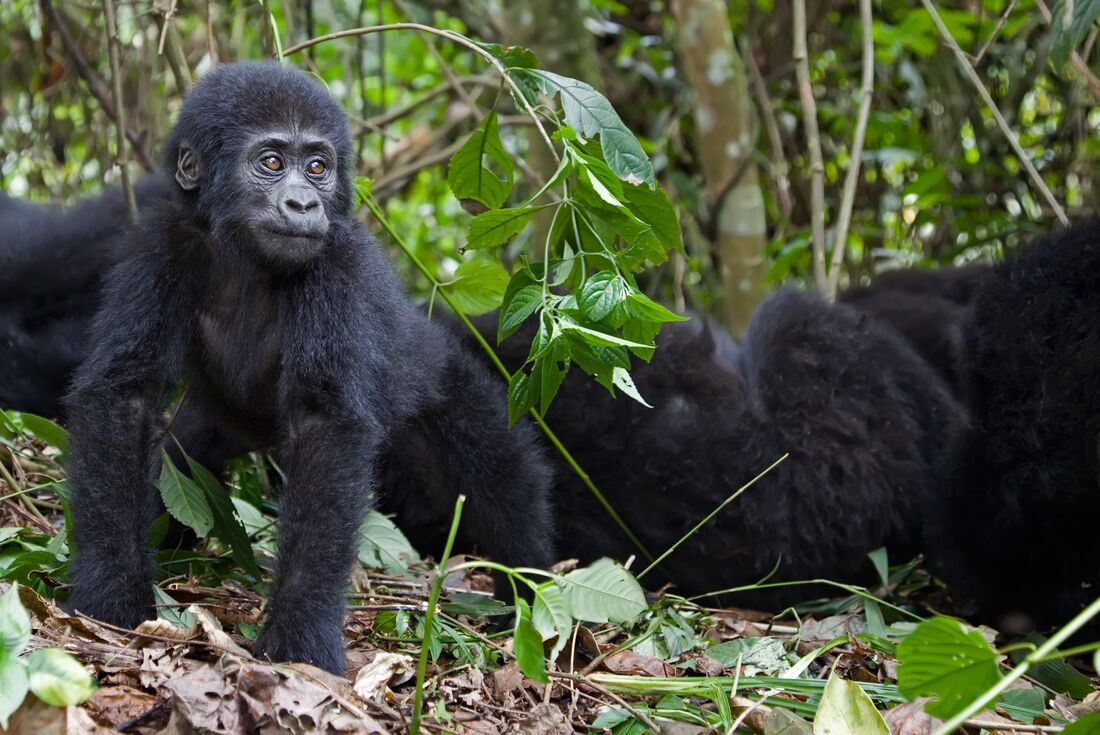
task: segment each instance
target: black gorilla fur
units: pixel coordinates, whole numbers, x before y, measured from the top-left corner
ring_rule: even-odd
[[[407,302],[382,252],[350,214],[353,155],[345,113],[320,85],[303,73],[271,63],[222,66],[205,77],[187,97],[164,153],[165,170],[176,173],[168,195],[144,208],[140,228],[125,240],[106,282],[87,357],[78,370],[67,403],[73,437],[72,481],[75,542],[70,605],[109,622],[133,626],[152,613],[152,570],[147,530],[159,507],[151,482],[159,471],[160,417],[168,388],[182,376],[187,387],[185,409],[173,429],[199,460],[208,465],[245,449],[276,447],[288,473],[280,498],[278,578],[256,651],[274,659],[308,661],[332,671],[343,671],[342,599],[357,544],[357,528],[373,500],[377,476],[402,478],[379,489],[408,504],[434,504],[449,510],[460,491],[469,497],[463,528],[481,550],[504,564],[544,567],[553,561],[548,488],[551,474],[528,426],[507,429],[504,392],[441,326],[431,323]]]
[[[655,408],[649,409],[624,396],[614,399],[588,376],[571,371],[546,419],[616,509],[653,554],[661,553],[732,493],[786,452],[791,456],[745,492],[661,564],[681,594],[701,594],[760,580],[778,566],[772,582],[820,577],[849,581],[867,578],[871,567],[864,554],[886,543],[896,558],[917,551],[925,511],[943,483],[947,447],[963,416],[944,382],[891,330],[845,306],[832,307],[816,297],[785,289],[765,300],[739,344],[693,322],[665,325],[653,361],[631,371],[640,392]],[[588,560],[605,555],[623,559],[636,551],[567,466],[561,465],[554,497],[561,555]],[[755,592],[729,600],[773,609],[807,597],[807,589],[798,587]],[[514,370],[526,357],[532,324],[499,347],[505,363]],[[495,332],[495,323],[478,321],[486,337]]]
[[[85,351],[88,325],[98,303],[97,292],[101,276],[109,265],[111,249],[106,244],[126,228],[128,217],[121,190],[116,189],[63,210],[11,198],[0,192],[0,381],[0,408],[16,409],[53,417],[61,415],[61,397],[67,388],[72,373]],[[134,189],[137,200],[144,207],[168,190],[160,178],[151,177],[141,180]]]
[[[1100,594],[1100,481],[1097,458],[1100,421],[1100,220],[1093,220],[1041,239],[1016,257],[996,267],[978,291],[973,321],[967,331],[970,410],[974,428],[964,434],[957,452],[956,473],[940,511],[929,549],[935,566],[959,595],[978,603],[982,614],[999,617],[998,624],[1014,631],[1061,624]]]
[[[841,301],[885,322],[898,331],[911,345],[948,383],[961,397],[966,382],[964,359],[966,344],[965,327],[969,320],[980,284],[990,269],[988,265],[975,265],[962,267],[896,270],[879,275],[870,285],[851,289],[841,295]]]

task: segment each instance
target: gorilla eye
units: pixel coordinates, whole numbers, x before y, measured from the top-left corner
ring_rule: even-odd
[[[276,172],[283,170],[283,164],[282,159],[274,155],[267,155],[260,162],[262,166],[270,171]]]
[[[317,176],[324,174],[327,169],[326,165],[321,159],[315,159],[308,164],[306,169],[309,174]]]

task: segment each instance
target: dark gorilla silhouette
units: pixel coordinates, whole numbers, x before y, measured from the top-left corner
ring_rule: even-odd
[[[281,491],[276,584],[255,650],[273,659],[307,661],[337,673],[344,668],[342,625],[344,594],[363,516],[379,493],[450,508],[460,492],[469,498],[463,528],[469,542],[503,564],[544,567],[553,561],[548,468],[527,425],[508,430],[504,391],[442,326],[431,323],[408,302],[383,254],[351,213],[353,154],[345,112],[312,77],[280,64],[239,64],[212,70],[188,95],[163,153],[168,195],[143,210],[141,225],[123,238],[105,282],[86,357],[77,371],[66,403],[72,431],[73,534],[71,607],[116,624],[132,626],[151,615],[153,571],[148,545],[149,525],[160,509],[152,481],[159,471],[163,408],[169,389],[181,378],[187,386],[185,408],[174,427],[184,446],[206,465],[251,449],[276,448],[288,476]],[[425,468],[422,474],[397,472],[408,482],[378,487],[379,466]],[[433,485],[418,484],[420,477],[439,478]]]
[[[963,368],[966,336],[963,332],[973,310],[973,303],[981,283],[990,270],[986,264],[960,267],[895,270],[877,276],[870,285],[851,289],[841,295],[840,300],[895,328],[910,344],[948,383],[959,396],[966,382]]]
[[[820,577],[846,581],[866,579],[871,568],[864,554],[886,543],[895,559],[917,551],[925,511],[935,501],[946,472],[946,451],[963,415],[946,385],[893,331],[847,306],[831,306],[815,297],[784,289],[761,304],[739,344],[694,321],[664,326],[653,361],[631,371],[640,392],[655,408],[649,409],[624,396],[615,399],[589,377],[572,370],[546,417],[547,421],[653,555],[662,553],[726,498],[786,452],[791,455],[675,551],[646,585],[671,579],[681,594],[702,594],[760,580],[775,570],[772,582]],[[636,550],[563,462],[554,494],[560,553],[587,561],[604,555],[624,559]],[[808,598],[805,587],[753,592],[728,601],[773,608]],[[515,370],[526,358],[533,324],[499,348],[506,365]],[[496,325],[485,318],[478,323],[491,341]]]
[[[75,368],[85,353],[88,328],[98,302],[98,285],[112,258],[111,241],[126,229],[129,220],[122,191],[114,188],[101,195],[83,200],[65,209],[18,200],[0,192],[0,407],[55,417],[62,415],[61,401]],[[142,208],[165,195],[168,189],[159,177],[148,177],[137,182],[134,194]]]
[[[963,435],[956,452],[956,472],[937,515],[929,551],[936,567],[959,596],[977,601],[982,614],[999,617],[1003,629],[1018,631],[1064,623],[1100,594],[1100,482],[1098,467],[1100,416],[1100,220],[1092,220],[1043,238],[993,270],[978,291],[973,319],[967,330],[970,410],[974,427]]]

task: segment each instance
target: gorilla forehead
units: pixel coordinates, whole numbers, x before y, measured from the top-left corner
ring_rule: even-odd
[[[167,171],[176,167],[180,145],[185,142],[193,148],[205,165],[211,166],[223,152],[238,150],[252,134],[280,129],[291,132],[312,131],[322,134],[335,148],[340,169],[346,172],[350,162],[352,148],[346,113],[318,81],[302,71],[274,62],[252,62],[220,66],[202,79],[187,96],[164,150],[164,164]]]

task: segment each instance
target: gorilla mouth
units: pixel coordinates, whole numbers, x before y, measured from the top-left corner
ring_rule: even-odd
[[[266,233],[282,238],[304,239],[319,240],[324,238],[325,230],[314,228],[301,228],[279,227],[268,226],[263,228]]]

